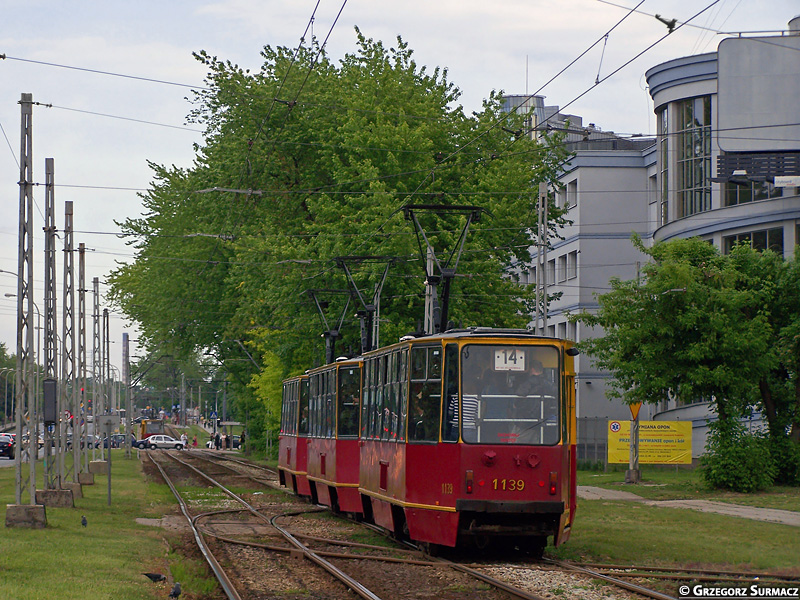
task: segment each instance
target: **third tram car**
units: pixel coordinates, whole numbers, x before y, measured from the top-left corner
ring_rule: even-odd
[[[394,534],[430,546],[485,546],[493,541],[514,545],[540,555],[551,535],[555,546],[567,540],[576,509],[574,351],[570,341],[536,336],[525,330],[500,330],[478,328],[404,339],[397,344],[366,353],[361,358],[316,369],[308,375],[312,380],[309,405],[308,472],[313,498],[338,510],[357,513]],[[294,410],[285,397],[283,412]]]
[[[284,381],[282,399],[281,427],[279,439],[279,454],[278,463],[279,477],[281,485],[291,488],[295,494],[303,496],[310,496],[310,489],[307,477],[307,446],[308,422],[308,377],[304,375]]]

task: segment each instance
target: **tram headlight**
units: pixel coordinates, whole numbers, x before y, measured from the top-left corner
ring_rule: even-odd
[[[557,484],[558,472],[550,472],[549,477],[549,495],[556,495],[557,491]]]

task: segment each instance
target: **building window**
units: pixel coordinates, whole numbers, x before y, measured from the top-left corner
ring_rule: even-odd
[[[772,199],[782,196],[782,189],[775,187],[772,183],[766,182],[749,182],[743,185],[728,182],[724,185],[725,202],[725,206],[732,206],[754,201]]]
[[[577,178],[567,183],[566,190],[566,207],[569,208],[573,207],[577,205],[578,197],[577,199],[578,191],[578,183]]]
[[[556,281],[555,275],[556,273],[555,259],[548,261],[547,266],[547,284],[550,285],[554,284]]]
[[[566,281],[567,277],[567,255],[563,255],[558,258],[558,279],[559,283]]]
[[[783,228],[779,227],[765,230],[757,230],[724,237],[723,242],[724,253],[728,254],[737,243],[749,243],[753,249],[763,251],[768,249],[782,255],[784,247]]]
[[[576,323],[572,322],[568,322],[567,327],[567,338],[573,341],[577,341],[577,327]]]
[[[567,193],[565,189],[561,189],[556,192],[556,204],[558,208],[565,208],[567,205],[566,193]]]
[[[577,277],[577,251],[573,251],[567,254],[566,279],[573,279]]]
[[[660,179],[661,177],[660,196],[659,225],[663,225],[669,222],[668,206],[669,176],[669,139],[668,108],[666,107],[657,114],[658,122],[659,150],[660,161]]]
[[[706,96],[681,101],[676,103],[678,122],[678,128],[676,137],[677,149],[677,187],[678,217],[685,217],[710,210],[711,206],[711,98]]]

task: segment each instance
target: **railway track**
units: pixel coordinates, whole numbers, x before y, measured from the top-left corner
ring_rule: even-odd
[[[562,583],[554,584],[563,598],[585,598],[586,582],[598,579],[632,593],[613,596],[617,598],[649,597],[659,600],[672,597],[610,575],[584,569],[577,575],[575,565],[509,564],[500,566],[525,573],[525,577],[494,576],[497,565],[470,565],[425,555],[417,549],[399,548],[395,542],[389,547],[330,538],[328,531],[343,529],[345,537],[363,525],[334,517],[330,514],[296,501],[295,496],[280,493],[291,502],[281,503],[281,508],[257,506],[231,491],[221,480],[229,480],[240,486],[245,479],[260,489],[268,488],[279,489],[276,473],[269,469],[213,452],[200,451],[183,453],[156,452],[149,454],[166,481],[171,479],[161,459],[167,457],[191,476],[212,485],[233,502],[231,506],[209,510],[193,510],[174,484],[170,486],[192,528],[192,533],[228,598],[264,597],[254,590],[238,591],[231,581],[254,581],[255,575],[231,577],[224,567],[241,569],[240,559],[246,552],[261,553],[257,561],[264,572],[263,553],[287,557],[273,562],[288,564],[289,575],[276,573],[272,568],[263,577],[298,579],[307,575],[318,581],[321,571],[340,582],[338,592],[329,584],[323,597],[397,598],[436,597],[441,599],[471,597],[492,599],[518,598],[526,600],[542,600],[541,586],[531,587],[531,577],[540,582],[552,576],[552,569],[570,570],[578,592],[564,594]],[[305,567],[297,572],[298,565],[313,565],[317,573],[311,576]],[[221,560],[215,556],[215,550],[229,557],[234,555],[237,560]],[[396,581],[407,581],[410,587],[397,588]]]

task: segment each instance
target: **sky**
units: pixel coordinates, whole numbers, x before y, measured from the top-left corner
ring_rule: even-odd
[[[116,265],[132,260],[132,249],[117,235],[119,222],[142,215],[139,193],[146,191],[153,177],[148,162],[191,168],[195,144],[203,143],[199,125],[187,125],[192,88],[202,87],[207,72],[191,54],[201,50],[255,72],[262,66],[260,51],[265,45],[296,48],[313,17],[311,33],[326,44],[328,55],[335,60],[356,49],[355,28],[390,47],[400,35],[413,51],[417,64],[448,69],[448,79],[462,91],[460,102],[469,114],[495,89],[510,94],[540,93],[549,105],[558,105],[603,129],[625,134],[646,134],[654,132],[655,121],[645,79],[646,70],[669,59],[715,51],[724,33],[784,30],[800,9],[795,0],[646,0],[640,4],[630,0],[457,0],[386,2],[375,0],[269,0],[78,1],[0,0],[0,110],[0,340],[10,352],[16,352],[16,305],[17,273],[19,194],[20,94],[33,94],[33,157],[34,199],[34,302],[43,308],[44,204],[45,158],[54,158],[56,228],[64,229],[64,201],[73,201],[74,248],[85,243],[87,288],[96,276],[100,281],[100,308],[110,308],[111,363],[121,368],[122,332],[130,334],[132,355],[137,355],[136,327],[105,302],[105,278]],[[686,24],[671,34],[654,14]],[[56,265],[60,319],[63,264]],[[583,57],[543,88],[558,73],[588,49]],[[91,321],[86,335],[91,356]]]

